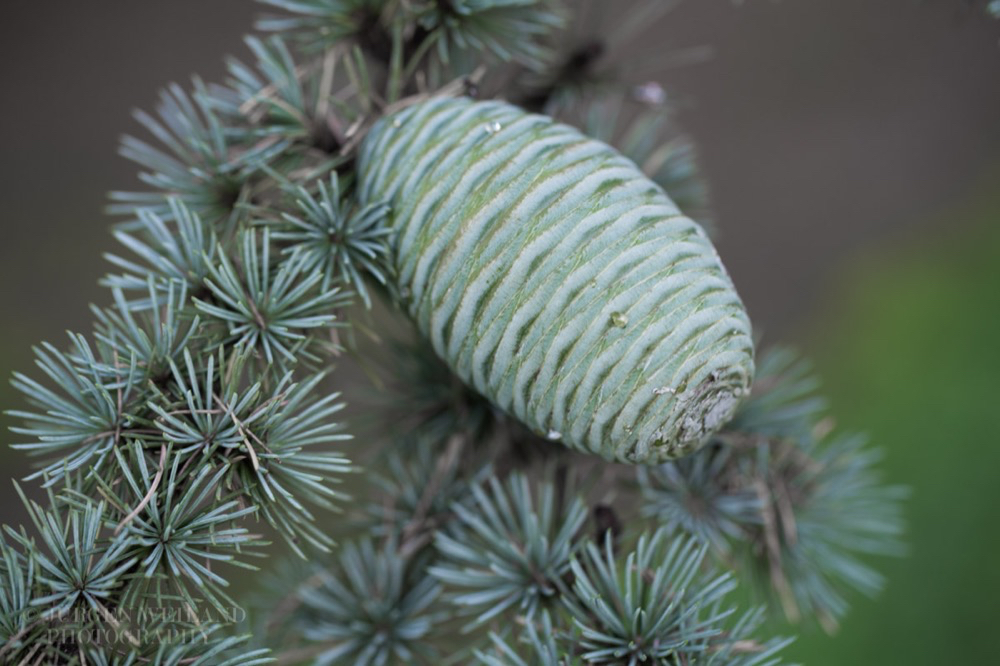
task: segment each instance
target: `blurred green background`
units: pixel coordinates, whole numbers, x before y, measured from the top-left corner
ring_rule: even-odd
[[[836,294],[817,318],[806,346],[814,352],[840,426],[866,430],[887,455],[883,466],[889,479],[912,487],[908,508],[910,556],[880,564],[888,579],[887,590],[878,600],[858,602],[837,636],[831,638],[813,632],[801,638],[789,653],[808,664],[998,664],[995,629],[1000,616],[1000,587],[998,510],[1000,506],[1000,443],[994,421],[1000,399],[1000,191],[994,186],[973,197],[918,238],[870,249],[844,265]]]
[[[631,46],[638,65],[617,67],[628,81],[660,80],[676,99],[679,120],[696,138],[715,205],[721,252],[766,342],[785,341],[801,346],[816,359],[841,426],[868,431],[884,452],[887,478],[908,485],[909,557],[879,563],[889,582],[878,600],[859,600],[836,637],[807,630],[788,653],[805,664],[997,664],[994,629],[1000,618],[1000,532],[995,524],[1000,506],[1000,441],[991,422],[1000,399],[1000,21],[986,20],[981,0],[796,0],[787,2],[684,0]],[[139,131],[128,110],[152,105],[157,88],[196,72],[211,80],[220,76],[225,53],[247,54],[240,41],[258,7],[244,0],[77,3],[5,0],[0,32],[0,206],[4,235],[0,250],[0,374],[31,369],[30,345],[88,327],[88,303],[105,297],[95,282],[106,269],[100,254],[114,248],[102,210],[105,191],[133,186],[133,167],[114,155],[118,134]],[[3,522],[19,522],[21,514],[11,485],[0,482]],[[685,48],[709,45],[713,53],[708,60],[667,67]],[[21,476],[29,469],[22,455],[2,449],[0,459],[7,476]],[[4,383],[0,405],[18,406]]]

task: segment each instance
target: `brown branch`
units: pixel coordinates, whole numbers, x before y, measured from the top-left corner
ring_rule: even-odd
[[[452,470],[457,462],[466,442],[464,435],[456,434],[449,439],[445,452],[438,460],[434,472],[417,504],[413,516],[404,528],[401,544],[399,549],[401,556],[405,557],[411,554],[426,542],[426,537],[420,538],[421,533],[427,522],[427,514],[433,501],[446,477]]]
[[[766,484],[763,480],[758,479],[754,485],[762,504],[762,516],[764,523],[764,532],[767,557],[772,584],[777,592],[784,611],[790,621],[797,622],[800,618],[800,612],[788,581],[781,564],[781,545],[774,505]]]
[[[221,400],[218,395],[213,393],[213,398],[231,418],[242,438],[251,460],[254,470],[259,471],[260,466],[256,452],[250,442],[249,432],[241,421],[237,417],[231,407],[231,406]],[[254,440],[261,441],[254,436]]]
[[[160,483],[165,467],[167,448],[165,444],[161,445],[159,466],[149,489],[138,505],[127,515],[123,519],[114,530],[114,535],[117,536],[125,526],[138,516],[145,507],[152,499]]]

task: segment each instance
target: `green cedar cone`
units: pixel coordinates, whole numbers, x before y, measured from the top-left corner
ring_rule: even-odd
[[[442,97],[420,102],[379,121],[362,144],[358,164],[360,201],[389,201],[394,234],[392,253],[396,295],[436,351],[465,382],[543,436],[619,461],[651,464],[690,453],[728,420],[753,381],[753,347],[748,316],[716,251],[700,226],[682,215],[663,190],[614,149],[548,117],[529,113],[507,103]]]

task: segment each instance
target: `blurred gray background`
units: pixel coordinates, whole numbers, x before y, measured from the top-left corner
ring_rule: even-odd
[[[764,339],[796,342],[818,355],[845,423],[868,429],[889,452],[889,477],[916,488],[911,510],[913,555],[887,567],[890,585],[883,601],[861,603],[839,638],[808,634],[795,648],[806,663],[991,663],[997,655],[990,638],[1000,615],[1000,577],[993,562],[997,544],[993,512],[1000,502],[992,472],[1000,462],[993,425],[1000,363],[994,342],[1000,326],[1000,235],[993,232],[1000,213],[1000,22],[985,17],[982,0],[685,0],[644,32],[631,51],[639,69],[621,68],[636,81],[653,75],[675,96],[682,125],[695,137],[712,196],[722,255]],[[30,346],[44,339],[62,344],[65,330],[89,330],[88,303],[105,299],[96,282],[107,268],[100,255],[114,247],[103,210],[106,191],[134,186],[134,168],[115,154],[120,133],[141,131],[129,115],[132,107],[151,108],[158,88],[198,73],[208,80],[220,78],[225,54],[247,55],[241,40],[259,7],[248,0],[103,0],[99,3],[5,0],[0,25],[0,208],[4,233],[0,251],[0,375],[31,368]],[[711,58],[691,65],[660,67],[674,52],[710,45]],[[930,371],[925,358],[948,345],[968,349],[966,356],[946,356]],[[8,475],[19,476],[27,469],[23,455],[2,451]],[[18,514],[12,487],[0,478],[5,517]],[[6,385],[0,387],[0,402],[5,408],[21,404]],[[615,1],[613,14],[627,12],[632,3]]]
[[[644,32],[630,55],[643,75],[652,74],[668,87],[679,108],[679,121],[697,140],[721,233],[720,250],[759,328],[775,335],[808,316],[822,297],[833,267],[855,250],[906,230],[946,223],[935,216],[979,186],[1000,157],[1000,24],[987,19],[981,3],[967,0],[795,0],[734,3],[723,0],[685,0]],[[106,191],[133,185],[134,168],[115,154],[119,134],[142,131],[130,117],[131,108],[151,108],[158,88],[171,81],[186,83],[194,72],[209,80],[221,77],[225,54],[246,55],[241,36],[250,30],[258,6],[246,0],[144,2],[108,0],[99,3],[5,0],[0,32],[0,138],[5,241],[2,246],[2,303],[8,344],[22,346],[87,322],[86,302],[102,297],[94,281],[106,269],[99,254],[113,246],[102,211]],[[656,66],[673,53],[708,45],[713,54],[705,61],[666,68]],[[619,70],[636,80],[631,67],[624,63]]]
[[[679,108],[679,120],[697,140],[721,233],[720,249],[759,328],[776,335],[810,314],[830,279],[830,269],[856,249],[929,224],[929,220],[977,187],[1000,155],[1000,23],[985,18],[981,3],[967,0],[757,0],[740,4],[719,0],[685,0],[644,31],[620,71],[629,79],[652,75],[667,86]],[[246,0],[143,2],[110,0],[94,3],[6,0],[0,31],[0,137],[4,223],[2,303],[8,344],[50,338],[86,321],[86,302],[102,297],[94,282],[105,269],[99,252],[113,247],[102,211],[106,191],[133,185],[134,168],[114,153],[121,133],[142,131],[130,117],[131,108],[151,108],[158,88],[171,81],[186,83],[194,72],[210,80],[222,76],[225,54],[246,55],[241,36],[250,30],[258,6]],[[713,51],[704,61],[664,68],[656,62],[699,45]]]

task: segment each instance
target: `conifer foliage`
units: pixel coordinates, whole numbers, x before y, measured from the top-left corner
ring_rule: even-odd
[[[13,446],[36,459],[37,471],[23,481],[43,489],[45,501],[24,500],[30,524],[0,531],[0,662],[31,664],[408,664],[412,663],[750,665],[780,664],[785,638],[760,635],[768,613],[833,628],[857,593],[874,594],[882,584],[869,556],[899,553],[901,491],[880,482],[877,453],[861,437],[834,430],[807,364],[785,349],[760,354],[752,390],[732,418],[690,455],[648,465],[616,464],[560,444],[558,433],[536,432],[461,381],[424,338],[392,335],[407,323],[390,202],[363,196],[358,163],[372,129],[401,110],[441,97],[500,98],[552,116],[616,147],[689,215],[703,221],[707,204],[690,143],[679,133],[658,85],[615,78],[614,49],[669,3],[638,3],[604,42],[579,42],[581,8],[549,0],[267,0],[258,35],[247,38],[252,61],[230,60],[224,82],[168,86],[154,111],[136,113],[146,136],[123,140],[121,154],[138,165],[145,191],[111,193],[118,252],[108,255],[107,302],[93,308],[94,329],[35,349],[36,371],[12,378],[25,403],[16,409]],[[378,400],[348,420],[337,387],[356,388],[337,363],[352,357],[373,377]],[[410,180],[422,177],[419,154],[391,167]],[[757,606],[741,610],[732,593],[741,584],[752,589]]]

